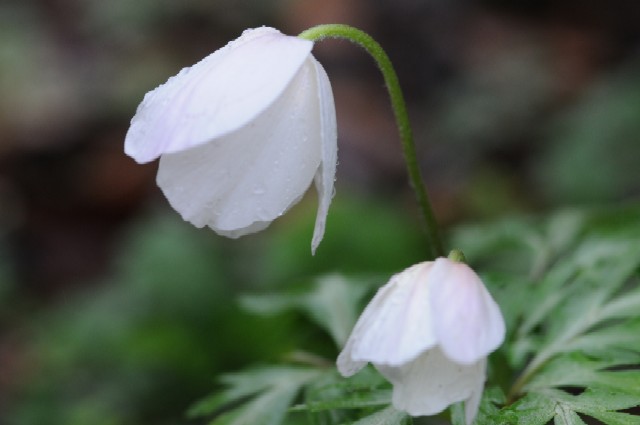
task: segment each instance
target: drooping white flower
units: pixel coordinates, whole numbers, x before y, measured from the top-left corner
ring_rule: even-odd
[[[125,140],[125,152],[141,164],[160,158],[157,182],[172,206],[188,221],[198,227],[208,226],[219,234],[234,238],[261,230],[299,201],[314,179],[319,195],[319,204],[312,243],[314,252],[323,237],[327,213],[333,192],[337,155],[337,134],[334,102],[330,83],[324,70],[311,53],[313,42],[283,34],[272,28],[264,27],[245,31],[239,38],[171,78],[167,82],[146,94],[133,119]]]
[[[439,258],[433,262],[425,262],[415,265],[392,277],[390,281],[379,290],[361,315],[337,361],[338,369],[343,376],[352,376],[370,361],[393,385],[393,406],[414,416],[437,414],[455,402],[465,401],[466,424],[471,424],[476,415],[484,385],[486,370],[486,357],[502,343],[505,333],[505,324],[499,308],[476,273],[465,264],[445,258]]]

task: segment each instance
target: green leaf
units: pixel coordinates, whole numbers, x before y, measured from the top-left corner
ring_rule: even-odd
[[[560,404],[555,409],[554,425],[586,425],[584,421],[572,410],[564,405]]]
[[[564,349],[566,351],[578,351],[599,358],[609,358],[611,359],[621,357],[628,363],[640,362],[640,318],[633,320],[605,327],[579,336],[568,342]]]
[[[574,402],[583,409],[591,409],[591,412],[599,411],[604,408],[606,410],[623,410],[631,408],[637,405],[639,401],[637,394],[633,394],[632,392],[618,392],[613,390],[601,388],[597,389],[589,388],[579,395],[575,397]]]
[[[640,403],[638,396],[632,396],[628,394],[620,394],[613,392],[604,390],[589,390],[584,393],[577,395],[573,395],[561,390],[545,390],[544,392],[556,405],[556,411],[555,422],[563,424],[582,423],[584,422],[570,422],[579,418],[578,413],[584,416],[590,416],[601,420],[606,423],[611,425],[631,423],[637,425],[640,421],[640,417],[620,412],[615,412],[615,410],[624,409],[636,406]]]
[[[625,413],[612,412],[606,411],[608,412],[594,412],[590,413],[591,416],[607,424],[612,425],[637,425],[640,423],[638,417],[638,416]]]
[[[321,375],[322,371],[316,369],[293,367],[262,367],[238,373],[225,375],[220,379],[228,388],[202,400],[196,404],[189,410],[188,414],[191,418],[212,415],[225,408],[231,409],[214,418],[209,424],[214,425],[237,425],[258,423],[268,425],[277,425],[282,423],[289,408],[302,387]]]
[[[365,293],[369,291],[369,287],[336,275],[321,277],[316,284],[315,290],[311,292],[305,300],[304,308],[315,322],[329,332],[337,346],[341,348],[345,344],[360,313],[358,306]]]
[[[315,412],[334,409],[358,409],[376,406],[387,405],[391,403],[391,390],[387,389],[377,389],[373,390],[352,393],[344,397],[336,398],[330,400],[314,401],[307,402],[303,409]]]
[[[528,390],[539,391],[549,388],[560,387],[607,388],[622,393],[636,394],[640,403],[640,370],[608,370],[608,368],[624,366],[626,362],[602,361],[593,360],[579,353],[572,353],[554,359],[538,372],[524,388]]]
[[[628,281],[640,264],[640,245],[626,240],[610,240],[599,237],[587,239],[568,255],[556,261],[556,265],[543,277],[539,285],[530,289],[531,313],[526,318],[518,332],[523,336],[545,321],[554,327],[547,332],[548,339],[558,340],[570,338],[599,322],[611,317],[616,313],[622,313],[625,305],[607,306],[611,311],[597,312],[599,316],[592,316],[592,310],[599,310],[612,294]]]
[[[340,376],[337,372],[325,374],[307,386],[304,396],[304,403],[294,407],[293,411],[307,411],[312,424],[333,424],[350,423],[371,414],[373,410],[377,410],[390,404],[391,400],[391,393],[390,384],[371,366],[365,368],[359,373],[346,379]]]
[[[531,393],[525,396],[513,404],[500,410],[497,414],[490,416],[486,416],[476,422],[476,425],[491,425],[495,424],[514,425],[545,425],[554,418],[556,402],[541,394]]]
[[[390,384],[371,366],[365,368],[355,375],[345,379],[336,373],[323,375],[322,379],[315,380],[307,389],[304,405],[296,406],[296,410],[307,410],[315,412],[332,409],[356,409],[387,404],[391,403],[391,395]]]
[[[640,242],[640,207],[634,206],[616,210],[561,214],[545,220],[507,220],[505,225],[484,226],[485,231],[494,235],[483,235],[479,225],[470,235],[477,237],[476,246],[483,245],[487,252],[467,255],[473,263],[474,257],[488,262],[492,266],[506,261],[513,270],[504,267],[500,272],[481,273],[488,287],[503,309],[508,329],[507,341],[490,363],[492,369],[490,377],[507,387],[509,373],[501,369],[511,367],[516,376],[507,401],[486,404],[484,397],[477,420],[477,424],[562,424],[589,424],[594,420],[610,425],[633,423],[640,424],[640,417],[632,413],[640,403]],[[460,413],[453,409],[454,423],[460,423]],[[514,244],[514,238],[523,238],[530,242]],[[505,229],[512,229],[512,235],[506,235]],[[563,232],[563,226],[571,227]],[[523,257],[533,259],[529,263]],[[506,358],[508,363],[498,361]]]
[[[298,310],[305,314],[319,326],[331,335],[338,348],[343,347],[360,313],[359,307],[364,296],[371,288],[371,280],[348,278],[338,275],[327,275],[318,278],[307,291],[299,294],[286,293],[261,295],[247,295],[241,298],[242,306],[249,311],[259,314],[274,314],[289,310]]]
[[[391,406],[390,406],[371,415],[365,417],[357,421],[352,423],[352,425],[404,425],[409,423],[409,416],[405,413],[397,410]]]
[[[615,412],[615,410],[631,407],[638,402],[637,398],[633,399],[627,394],[622,395],[605,391],[588,391],[578,395],[572,395],[562,390],[547,390],[540,393],[531,392],[517,402],[503,409],[485,421],[477,421],[478,425],[495,423],[531,425],[544,425],[553,419],[555,424],[584,424],[585,422],[580,415],[589,416],[600,420],[609,425],[628,424],[638,425],[639,421],[638,417],[625,413]],[[620,404],[620,400],[626,401]]]
[[[506,398],[504,393],[500,387],[495,386],[485,389],[483,394],[476,419],[476,424],[482,424],[486,422],[491,422],[492,418],[496,417],[499,413],[499,406],[505,405]],[[464,403],[456,403],[451,409],[451,420],[453,425],[466,425],[464,407]]]
[[[475,425],[583,425],[599,421],[607,425],[640,424],[640,417],[632,413],[640,403],[640,243],[640,207],[625,209],[624,213],[600,211],[586,212],[568,211],[543,219],[510,219],[498,224],[476,226],[456,233],[456,240],[471,243],[471,249],[459,244],[479,272],[490,291],[502,307],[508,328],[507,341],[490,359],[487,388],[482,397]],[[222,380],[228,388],[195,406],[191,414],[214,415],[212,425],[238,425],[242,423],[282,424],[288,411],[304,416],[312,425],[361,424],[403,424],[411,419],[391,407],[392,387],[370,366],[356,375],[347,379],[341,378],[334,369],[328,370],[286,368],[266,368],[229,375]],[[295,292],[243,297],[243,306],[256,313],[271,314],[292,310],[300,312],[331,335],[338,347],[342,346],[356,320],[363,299],[373,286],[385,280],[357,280],[329,274],[316,280],[309,286],[296,288]],[[464,403],[458,403],[451,409],[451,421],[456,425],[464,425]],[[288,408],[300,392],[302,401],[294,407]],[[513,384],[508,396],[501,390]]]

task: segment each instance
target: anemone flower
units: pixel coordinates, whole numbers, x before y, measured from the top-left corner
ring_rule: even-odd
[[[477,413],[486,375],[486,357],[502,343],[505,333],[504,321],[499,308],[476,273],[465,264],[445,258],[439,258],[435,261],[417,264],[392,277],[390,281],[380,289],[361,315],[337,361],[338,369],[343,376],[352,376],[370,361],[393,385],[393,406],[414,416],[432,415],[440,412],[453,403],[465,401],[466,424],[471,424]]]
[[[171,205],[187,221],[198,227],[208,226],[219,234],[233,238],[262,230],[299,201],[314,179],[319,196],[319,204],[312,242],[313,253],[323,237],[327,213],[332,198],[337,156],[337,134],[334,102],[330,83],[325,71],[311,53],[313,42],[283,34],[272,28],[264,27],[245,31],[240,37],[192,66],[184,69],[165,83],[146,94],[131,122],[125,141],[125,152],[139,163],[147,163],[160,157],[157,182]]]

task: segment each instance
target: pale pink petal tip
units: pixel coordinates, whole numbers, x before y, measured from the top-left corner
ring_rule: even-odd
[[[501,345],[505,336],[505,324],[499,307],[493,299],[476,273],[465,264],[456,262],[445,258],[438,258],[435,263],[432,274],[433,282],[431,303],[436,333],[440,344],[449,358],[462,364],[471,364],[488,355]]]

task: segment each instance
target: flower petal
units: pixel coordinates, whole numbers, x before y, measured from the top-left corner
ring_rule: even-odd
[[[329,79],[325,71],[319,62],[313,58],[313,62],[316,72],[319,102],[320,116],[321,158],[321,163],[315,178],[315,182],[319,197],[319,203],[312,242],[312,252],[313,254],[323,238],[328,211],[334,192],[334,185],[337,161],[337,128],[335,106],[331,87]]]
[[[439,343],[448,357],[457,362],[467,364],[474,363],[494,350],[503,342],[505,334],[505,324],[499,308],[476,273],[464,263],[458,263],[446,258],[440,258],[435,261],[431,274],[432,281],[431,296],[431,308],[433,312],[433,320],[435,332]]]
[[[237,237],[263,229],[299,200],[311,183],[321,160],[321,124],[313,58],[309,56],[287,88],[277,100],[255,119],[236,131],[203,145],[174,154],[164,154],[160,160],[157,181],[170,203],[185,219],[198,227],[207,225],[220,234],[231,237]]]
[[[245,31],[241,37],[218,50],[191,67],[185,68],[161,86],[146,94],[133,119],[125,140],[125,152],[139,163],[149,162],[165,153],[175,153],[195,147],[237,130],[258,116],[281,95],[310,54],[313,43],[296,37],[287,36],[274,29],[262,27]]]
[[[393,406],[397,409],[405,411],[413,416],[432,415],[441,412],[451,404],[468,399],[477,387],[484,384],[485,374],[483,364],[484,360],[468,365],[461,365],[451,361],[438,346],[422,354],[414,360],[399,367],[376,365],[377,369],[393,384]]]
[[[429,284],[427,280],[432,263],[426,262],[415,265],[392,277],[389,283],[380,288],[357,322],[345,348],[338,358],[338,369],[344,375],[352,374],[351,366],[363,364],[368,361],[380,365],[399,366],[413,359],[436,343],[435,335],[432,329],[429,301]]]
[[[352,356],[355,339],[349,339],[343,349],[340,353],[336,361],[337,368],[340,374],[345,377],[348,377],[353,375],[363,368],[368,362],[367,360],[354,360],[353,356]]]
[[[478,367],[483,371],[481,373],[483,377],[482,381],[479,379],[475,382],[476,386],[472,390],[471,395],[465,402],[465,421],[466,425],[471,425],[476,417],[482,397],[486,375],[486,358],[482,358],[479,362],[480,363]]]

